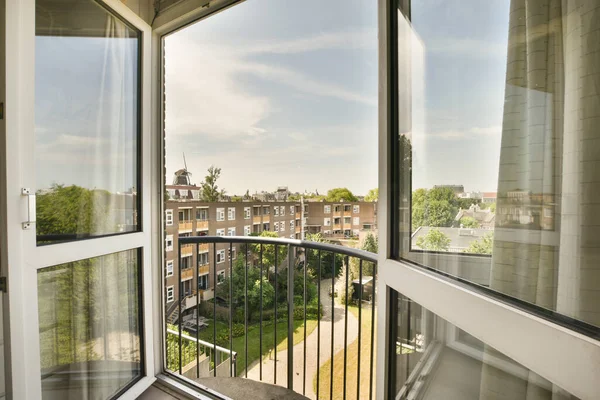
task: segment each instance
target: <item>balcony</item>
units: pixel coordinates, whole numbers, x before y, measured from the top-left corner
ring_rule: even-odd
[[[261,216],[253,216],[253,224],[260,224],[262,221]]]
[[[197,220],[196,223],[196,229],[197,231],[201,231],[208,230],[208,220]]]
[[[193,225],[192,221],[181,221],[183,222],[179,222],[178,228],[180,233],[183,232],[192,231],[192,225]]]
[[[181,257],[190,256],[193,254],[193,249],[194,247],[195,246],[187,244],[189,245],[182,245],[181,248]]]
[[[374,395],[374,367],[375,309],[374,294],[376,271],[376,254],[337,245],[296,240],[258,237],[179,237],[182,246],[206,245],[215,248],[219,243],[248,249],[241,251],[236,260],[227,259],[225,264],[226,278],[217,277],[224,264],[190,268],[195,276],[208,272],[211,288],[185,298],[168,309],[167,320],[174,324],[167,327],[167,370],[210,388],[212,378],[243,378],[284,387],[309,398],[331,398],[339,389],[345,398],[369,398]],[[341,273],[336,279],[333,271],[344,271],[355,267],[359,278],[350,282],[349,273]],[[287,291],[289,281],[294,281],[293,290]],[[214,282],[218,282],[215,301]]]

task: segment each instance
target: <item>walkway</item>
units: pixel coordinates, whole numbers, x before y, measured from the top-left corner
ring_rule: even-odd
[[[321,280],[321,298],[323,313],[320,326],[320,356],[319,363],[321,367],[331,358],[331,341],[332,315],[331,298],[328,293],[331,286],[331,279]],[[317,370],[317,351],[318,333],[316,328],[306,339],[306,365],[305,396],[316,400],[316,394],[313,388],[313,383]],[[334,354],[344,349],[344,333],[345,327],[344,314],[345,310],[342,305],[335,304],[334,315]],[[304,341],[294,346],[294,377],[293,388],[295,392],[303,393],[303,381]],[[287,349],[277,353],[277,385],[287,386]],[[358,336],[358,321],[349,310],[348,315],[348,327],[347,344],[350,345]],[[274,360],[267,358],[263,360],[263,382],[274,383]],[[258,380],[260,367],[257,360],[248,367],[248,378]]]

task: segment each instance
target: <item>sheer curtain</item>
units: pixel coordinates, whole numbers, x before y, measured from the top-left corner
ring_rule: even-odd
[[[511,0],[506,85],[498,189],[497,213],[490,288],[600,327],[600,2],[593,0]],[[485,364],[481,385],[481,399],[497,398],[500,393],[514,399],[552,399],[568,397],[547,381],[532,373],[525,379],[516,379]],[[486,357],[496,357],[495,352],[487,348]]]

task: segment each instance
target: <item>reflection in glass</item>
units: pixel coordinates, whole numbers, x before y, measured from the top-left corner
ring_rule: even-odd
[[[105,399],[112,396],[142,373],[140,340],[141,334],[139,299],[140,289],[139,263],[138,249],[122,252],[42,269],[38,273],[38,301],[39,311],[42,391],[44,399]]]
[[[396,329],[394,387],[397,399],[413,399],[482,400],[486,399],[527,400],[567,400],[575,397],[501,353],[402,295],[398,295],[395,324]]]
[[[138,230],[138,132],[139,100],[138,96],[139,34],[95,1],[85,0],[73,2],[67,8],[62,0],[36,0],[35,97],[36,174],[37,186],[37,227],[38,243],[58,242]]]
[[[441,2],[422,1],[404,2],[398,12],[399,132],[399,166],[400,257],[459,276],[473,282],[593,325],[600,326],[600,292],[597,279],[600,274],[600,202],[596,201],[600,193],[600,100],[600,67],[595,36],[600,24],[600,4],[595,0],[584,0],[572,3],[553,0],[511,0],[492,2],[469,0],[448,0]]]

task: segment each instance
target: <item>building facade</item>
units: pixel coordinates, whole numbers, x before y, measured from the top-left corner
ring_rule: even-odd
[[[326,237],[330,236],[337,237],[358,237],[361,230],[374,230],[376,226],[376,209],[377,203],[373,202],[305,202],[306,226],[306,233],[320,233]]]
[[[195,305],[195,294],[200,293],[199,301],[213,299],[215,286],[214,271],[208,269],[210,265],[216,265],[217,283],[228,275],[230,259],[235,260],[239,252],[239,245],[235,245],[230,248],[228,244],[216,244],[215,252],[208,244],[197,245],[182,245],[181,258],[178,258],[178,237],[195,236],[248,236],[252,234],[259,234],[265,231],[275,232],[282,238],[300,239],[302,230],[301,204],[297,202],[276,202],[272,203],[254,202],[204,202],[197,200],[168,200],[165,204],[165,293],[167,316],[172,322],[177,318],[175,307],[177,296],[189,298],[190,306]],[[198,277],[194,275],[198,264]]]

